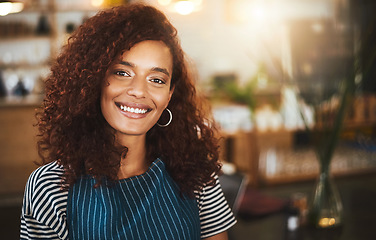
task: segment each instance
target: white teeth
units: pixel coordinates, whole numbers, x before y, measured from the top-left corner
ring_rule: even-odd
[[[133,113],[143,114],[147,112],[147,110],[145,109],[133,108],[120,105],[120,109],[124,111],[127,111]]]

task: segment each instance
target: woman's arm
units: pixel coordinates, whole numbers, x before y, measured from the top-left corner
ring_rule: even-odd
[[[216,235],[215,235],[204,239],[207,240],[228,240],[228,238],[227,231],[220,233]]]
[[[203,188],[201,192],[197,194],[198,198],[198,202],[200,218],[201,230],[201,235],[202,239],[215,240],[228,240],[227,230],[233,226],[237,222],[226,200],[219,181],[218,176],[215,176],[216,182],[214,186],[208,185]]]

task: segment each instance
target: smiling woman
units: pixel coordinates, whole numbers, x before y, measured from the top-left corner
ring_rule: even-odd
[[[146,132],[155,125],[162,113],[167,107],[173,92],[171,88],[172,56],[169,49],[163,42],[157,41],[144,41],[137,44],[120,56],[120,61],[111,66],[105,77],[104,86],[102,90],[101,103],[101,107],[102,113],[107,122],[115,129],[118,142],[124,146],[128,146],[127,140],[129,135],[137,135],[145,142]]]
[[[175,29],[161,12],[152,7],[139,4],[132,4],[106,10],[89,19],[74,33],[51,68],[51,74],[46,82],[46,94],[43,105],[37,113],[39,134],[38,148],[43,165],[32,173],[26,186],[21,218],[21,239],[37,238],[60,239],[227,239],[226,231],[236,222],[223,194],[218,178],[220,167],[218,160],[218,144],[211,121],[202,107],[203,103],[196,93]],[[166,122],[163,116],[169,117]]]

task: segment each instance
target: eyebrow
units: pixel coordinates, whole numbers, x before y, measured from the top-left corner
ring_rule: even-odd
[[[164,73],[165,74],[169,77],[170,77],[170,74],[166,68],[156,67],[151,68],[152,71]],[[120,61],[120,64],[131,67],[135,67],[135,64],[125,61]]]
[[[152,67],[152,71],[160,72],[166,74],[169,78],[170,76],[170,75],[167,69],[158,67],[154,67],[153,69]]]
[[[125,61],[120,61],[120,63],[119,64],[131,67],[135,67],[135,65],[129,62]]]

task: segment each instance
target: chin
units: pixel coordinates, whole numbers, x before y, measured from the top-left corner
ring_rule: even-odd
[[[139,136],[146,135],[147,132],[146,129],[125,129],[119,128],[121,129],[116,129],[116,131],[117,133],[125,136],[129,135],[130,136]]]

